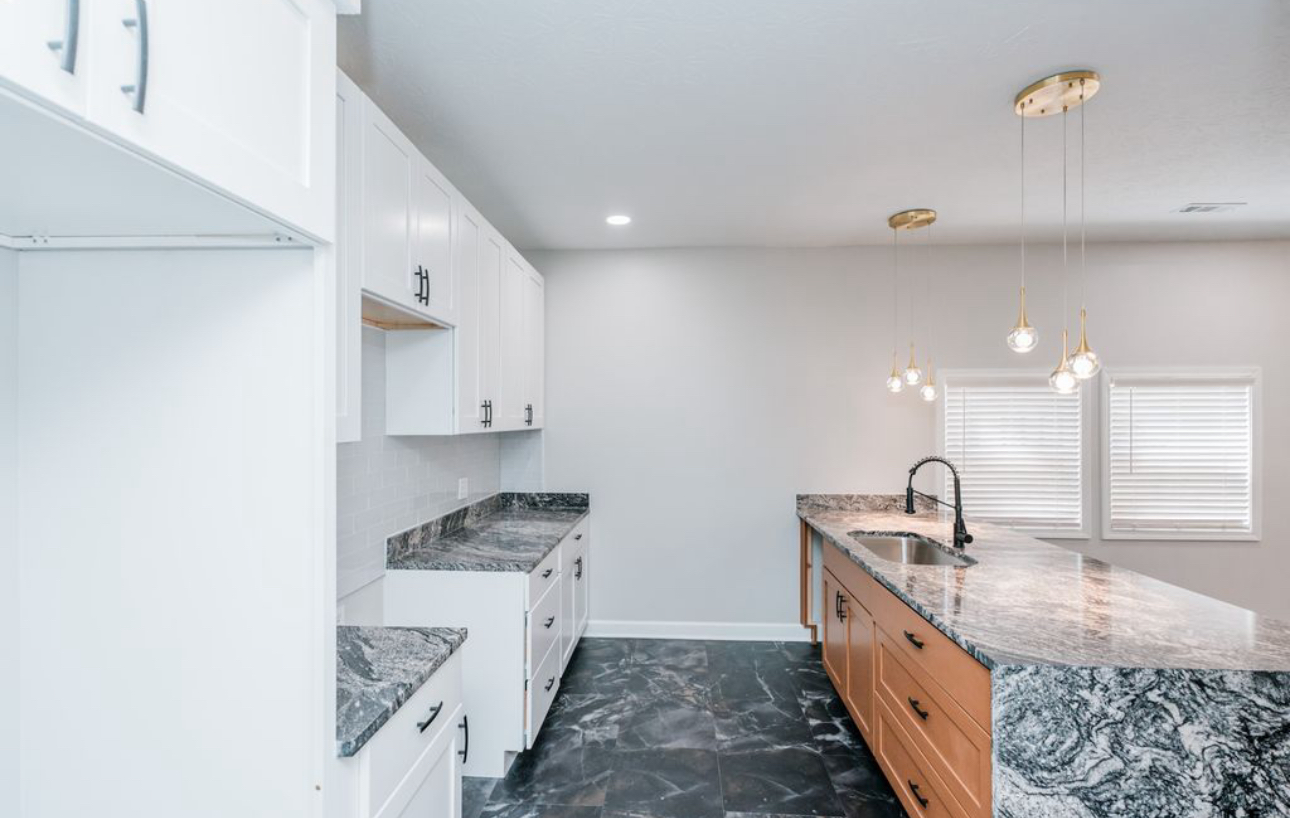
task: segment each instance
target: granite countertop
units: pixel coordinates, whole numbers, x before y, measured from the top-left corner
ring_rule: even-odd
[[[430,628],[339,626],[337,630],[337,752],[340,757],[352,757],[448,659],[466,641],[467,631],[462,628]]]
[[[996,525],[967,521],[975,540],[965,550],[978,563],[967,567],[902,565],[878,558],[848,537],[852,531],[916,532],[944,544],[952,544],[952,515],[923,512],[911,516],[903,513],[903,497],[866,495],[803,495],[798,497],[798,515],[851,559],[986,666],[1038,664],[1093,667],[1275,671],[1290,670],[1290,625]]]
[[[394,570],[438,570],[530,573],[589,512],[589,499],[587,494],[519,493],[501,493],[389,538],[387,542],[387,568]]]

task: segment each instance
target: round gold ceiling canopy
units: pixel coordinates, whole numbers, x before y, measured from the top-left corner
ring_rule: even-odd
[[[930,225],[937,220],[937,211],[930,209],[910,209],[893,214],[888,220],[889,227],[896,230],[912,230]]]
[[[1037,81],[1018,93],[1014,100],[1014,112],[1025,117],[1042,117],[1060,113],[1065,110],[1075,108],[1095,95],[1100,87],[1100,77],[1096,72],[1089,70],[1076,70],[1056,74]]]

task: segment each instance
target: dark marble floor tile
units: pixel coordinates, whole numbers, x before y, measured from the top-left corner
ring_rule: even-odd
[[[481,818],[602,818],[602,810],[598,807],[581,807],[561,805],[515,804],[489,804],[481,814]]]
[[[707,651],[703,643],[694,641],[660,640],[641,639],[634,641],[631,657],[631,663],[634,668],[647,667],[666,667],[693,674],[706,674],[708,669]]]
[[[723,752],[794,747],[814,748],[811,732],[799,704],[795,700],[754,697],[742,699],[720,699],[714,702],[713,709],[718,746]]]
[[[792,815],[843,816],[844,812],[820,753],[810,749],[791,747],[783,749],[759,750],[734,753],[721,753],[720,760],[724,805],[732,811],[765,812]]]
[[[872,754],[865,750],[852,753],[831,752],[823,755],[824,764],[848,818],[904,818],[905,813]]]
[[[579,730],[592,739],[603,742],[612,740],[616,737],[620,722],[633,711],[634,700],[620,692],[609,693],[597,692],[588,693],[572,692],[577,689],[564,682],[542,727],[572,728]]]
[[[462,818],[477,818],[488,801],[495,786],[499,780],[495,778],[475,777],[462,777]]]
[[[723,818],[721,784],[716,753],[708,750],[672,749],[668,750],[617,751],[605,802],[606,809],[611,812],[642,813],[653,818]]]
[[[686,698],[666,696],[653,700],[647,699],[639,700],[630,715],[623,719],[618,727],[616,748],[620,750],[671,749],[682,748],[716,750],[715,722],[711,710]]]
[[[803,710],[813,738],[817,746],[822,752],[858,753],[869,754],[869,749],[841,699],[834,695],[827,698],[803,700]]]
[[[534,747],[517,758],[506,776],[495,786],[489,804],[529,804],[587,806],[603,805],[611,770],[612,742],[603,742],[575,728],[544,726]]]
[[[630,676],[630,664],[632,645],[631,640],[599,639],[583,638],[574,652],[562,679],[562,687],[572,688],[582,693],[599,692],[616,692]]]

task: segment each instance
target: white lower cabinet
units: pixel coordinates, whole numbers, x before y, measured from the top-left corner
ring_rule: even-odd
[[[354,807],[345,814],[363,818],[461,818],[461,769],[468,758],[470,725],[464,699],[463,668],[464,656],[471,646],[464,646],[445,663],[376,733],[353,758],[342,760],[349,798]]]
[[[532,572],[388,570],[384,580],[385,625],[464,627],[469,631],[469,650],[463,670],[465,706],[470,715],[471,750],[464,764],[464,775],[498,777],[504,775],[506,754],[523,751],[533,745],[559,688],[560,678],[585,627],[590,573],[585,568],[590,551],[590,517],[584,518]],[[572,629],[566,632],[565,598],[569,599]],[[581,576],[577,576],[577,559],[583,559]],[[570,585],[576,593],[565,597]]]

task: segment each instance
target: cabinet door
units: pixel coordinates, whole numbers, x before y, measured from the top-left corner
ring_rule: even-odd
[[[500,398],[494,410],[493,431],[513,430],[527,428],[525,407],[528,384],[528,371],[525,302],[525,290],[528,283],[528,274],[523,261],[514,250],[507,248],[501,284],[500,331],[501,335]]]
[[[544,421],[544,282],[540,274],[530,268],[527,271],[525,294],[525,348],[526,369],[525,424],[531,428],[542,428]]]
[[[589,595],[590,579],[589,568],[590,544],[588,543],[584,548],[579,558],[575,560],[573,569],[574,605],[573,647],[575,647],[579,639],[586,628],[589,618]]]
[[[83,115],[86,103],[85,71],[88,48],[81,36],[84,27],[88,25],[88,4],[77,0],[0,0],[0,83],[42,100],[73,114]]]
[[[336,242],[334,247],[318,251],[331,253],[336,275],[337,409],[336,442],[352,442],[361,439],[361,252],[362,208],[361,204],[362,160],[362,109],[364,97],[355,84],[342,73],[337,72],[336,115],[337,144],[336,207]]]
[[[462,733],[455,727],[444,730],[427,751],[430,756],[428,770],[420,781],[409,799],[397,810],[382,809],[375,818],[461,818],[461,759],[460,754]],[[399,793],[391,799],[390,807],[402,800]]]
[[[482,218],[460,199],[454,222],[454,269],[455,287],[458,297],[458,322],[454,332],[455,353],[456,415],[456,428],[459,433],[484,431],[485,412],[483,406],[481,375],[480,276],[480,262],[485,239]]]
[[[561,672],[566,668],[575,643],[576,603],[576,590],[577,582],[574,577],[574,556],[562,569],[563,574],[560,591],[561,597],[560,613],[561,625],[560,651],[561,655]],[[572,549],[571,545],[564,546]]]
[[[334,160],[335,7],[330,0],[95,0],[91,24],[93,70],[90,76],[88,119],[148,154],[324,241],[332,241],[335,224],[333,180]]]
[[[872,734],[875,681],[875,654],[876,638],[874,618],[856,599],[850,599],[847,607],[849,620],[847,646],[848,675],[844,696],[864,737],[869,740]]]
[[[495,417],[500,399],[502,338],[501,333],[501,294],[505,252],[504,240],[487,222],[480,246],[477,324],[479,394],[476,403],[477,408],[487,401],[494,407],[490,412],[490,417]],[[489,431],[495,426],[490,422]]]
[[[826,571],[823,576],[823,598],[826,608],[823,612],[823,664],[839,693],[845,695],[848,682],[848,635],[847,631],[849,598],[838,581],[830,572]]]
[[[414,264],[411,259],[414,224],[413,185],[416,153],[412,145],[384,114],[368,100],[364,106],[363,151],[363,260],[362,281],[364,289],[386,301],[413,310],[419,309],[414,296]]]
[[[452,223],[454,192],[447,180],[426,160],[418,155],[416,164],[417,172],[414,184],[414,198],[416,223],[412,257],[413,266],[422,269],[422,281],[418,282],[420,295],[417,301],[419,311],[447,323],[457,323],[456,290],[452,268],[453,256],[453,238]]]

